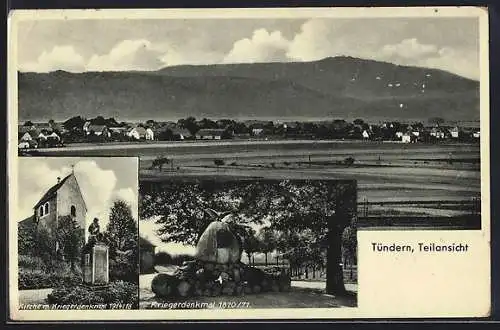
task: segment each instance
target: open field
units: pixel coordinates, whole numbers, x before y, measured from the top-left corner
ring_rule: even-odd
[[[396,214],[400,213],[435,216],[453,216],[470,212],[469,205],[472,200],[480,197],[480,149],[478,144],[405,144],[393,142],[329,141],[289,140],[285,141],[200,141],[133,144],[87,145],[71,145],[64,148],[40,149],[35,152],[37,156],[49,155],[66,156],[140,156],[141,180],[160,180],[177,175],[254,177],[299,178],[334,179],[358,179],[358,201],[369,203],[368,213],[378,214],[392,210]],[[381,202],[410,202],[412,201],[447,201],[464,202],[465,207],[455,206],[446,208],[441,205],[372,205]],[[151,168],[152,161],[158,157],[166,157],[172,160],[172,164],[165,164],[162,170]],[[356,160],[352,166],[341,164],[346,157],[352,157]],[[215,166],[213,159],[222,159],[225,165]]]

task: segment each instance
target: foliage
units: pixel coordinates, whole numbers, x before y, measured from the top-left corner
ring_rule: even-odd
[[[86,121],[87,120],[83,117],[79,116],[75,116],[71,118],[70,118],[63,123],[64,128],[65,128],[68,130],[81,130]]]
[[[83,245],[84,241],[84,229],[79,227],[78,223],[73,217],[68,215],[69,216],[60,216],[58,219],[58,226],[56,232],[56,239],[59,244],[59,248],[64,259],[65,260],[70,262],[72,269],[74,269],[76,262],[80,259],[81,249]]]
[[[342,236],[342,244],[343,256],[345,261],[352,265],[357,264],[357,229],[351,226],[349,226],[344,229]]]
[[[40,270],[44,268],[44,263],[42,259],[41,258],[30,255],[24,254],[18,254],[18,267],[21,268],[34,269],[38,269]]]
[[[119,303],[120,304],[132,304],[132,307],[136,307],[138,303],[138,288],[136,284],[120,281],[110,282],[109,287],[105,290],[95,291],[89,288],[82,286],[67,286],[54,289],[53,292],[48,295],[47,300],[48,304],[82,304],[82,305]]]
[[[173,259],[171,255],[169,253],[165,252],[159,252],[154,255],[154,264],[157,265],[167,265],[172,264]]]
[[[32,223],[33,219],[30,218],[29,220],[24,220],[18,224],[18,254],[33,254],[36,247],[36,224]]]
[[[132,213],[129,205],[123,201],[119,200],[114,202],[109,219],[109,222],[107,228],[107,233],[109,234],[110,240],[114,242],[117,249],[120,250],[127,250],[127,244],[132,244],[131,248],[134,248],[134,244],[137,245],[138,237],[138,231],[136,222],[132,215]]]
[[[352,166],[354,164],[355,160],[352,156],[350,156],[344,159],[344,164],[348,166]]]
[[[33,255],[40,258],[44,264],[45,271],[49,272],[53,272],[58,264],[60,263],[60,258],[56,253],[53,234],[51,234],[45,226],[40,226],[34,231],[33,240],[35,248],[32,251]]]
[[[196,124],[196,119],[193,117],[189,117],[187,118],[178,120],[178,124],[181,128],[185,128],[186,129],[193,135],[200,129],[197,123]]]
[[[129,250],[126,252],[118,252],[114,257],[109,259],[109,277],[111,281],[120,280],[129,282],[133,283],[138,281],[138,275],[139,269],[138,265],[137,252],[133,250]]]
[[[22,290],[27,289],[36,289],[51,288],[58,287],[64,285],[74,285],[82,283],[81,277],[77,274],[70,272],[63,273],[61,272],[54,272],[48,273],[44,271],[36,270],[29,270],[24,268],[20,268],[18,275],[18,289]]]
[[[214,164],[217,166],[221,166],[225,164],[224,160],[222,159],[214,159]]]
[[[277,234],[276,232],[272,230],[268,227],[265,227],[260,230],[258,237],[259,243],[259,251],[265,254],[265,262],[267,266],[268,258],[268,253],[269,253],[276,249],[277,241],[276,243]]]

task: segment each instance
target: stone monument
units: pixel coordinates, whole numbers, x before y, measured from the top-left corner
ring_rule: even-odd
[[[247,293],[289,291],[291,282],[290,274],[283,269],[261,269],[244,264],[240,261],[242,252],[241,238],[231,228],[235,221],[232,214],[224,214],[207,208],[206,213],[215,218],[207,227],[200,237],[196,247],[196,251],[193,260],[185,261],[182,266],[177,268],[173,274],[163,273],[158,274],[152,281],[151,286],[153,292],[160,297],[167,297],[178,296],[182,297],[195,296],[241,295]]]
[[[88,285],[93,285],[98,286],[107,285],[109,282],[109,249],[102,239],[102,235],[99,231],[98,219],[96,217],[89,228],[90,237],[84,249],[83,260],[83,282]]]

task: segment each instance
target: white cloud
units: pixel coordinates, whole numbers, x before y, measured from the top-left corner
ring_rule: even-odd
[[[62,178],[69,173],[67,168],[65,169],[52,169],[47,164],[40,160],[34,158],[32,159],[19,161],[19,171],[18,184],[19,186],[17,200],[18,198],[18,208],[19,216],[18,220],[22,220],[33,215],[33,207],[47,190],[52,186],[56,184],[58,177]]]
[[[162,51],[154,47],[150,41],[142,39],[138,40],[124,40],[115,45],[108,54],[102,55],[93,55],[90,59],[86,66],[88,71],[109,71],[132,70],[142,70],[146,71],[159,69],[162,65],[160,58],[162,54]]]
[[[430,57],[434,56],[438,53],[438,49],[435,45],[425,44],[420,43],[416,38],[402,40],[399,44],[386,45],[382,48],[382,52],[383,56],[390,58],[392,57],[396,58],[400,58],[412,60],[419,60]]]
[[[36,62],[31,62],[25,63],[20,66],[20,71],[33,72],[48,72],[58,70],[62,70],[70,72],[81,72],[85,70],[85,59],[79,54],[76,51],[72,46],[63,45],[61,46],[56,46],[50,51],[45,51],[38,57]]]
[[[319,19],[310,19],[301,26],[301,31],[295,35],[290,44],[288,49],[287,56],[291,59],[297,61],[310,61],[319,60],[329,56],[334,56],[340,53],[340,49],[334,45],[339,42],[339,39],[333,36],[333,29],[328,21]]]
[[[228,63],[240,63],[263,62],[267,62],[286,61],[286,53],[289,46],[289,41],[285,38],[283,36],[280,31],[269,32],[265,29],[259,29],[254,31],[251,38],[246,38],[236,41],[228,54],[224,58],[223,62]]]
[[[130,207],[132,212],[132,216],[136,219],[138,219],[138,197],[136,191],[135,191],[131,188],[121,188],[123,189],[119,189],[115,192],[113,200],[121,200],[128,204]]]
[[[280,30],[256,29],[246,37],[235,41],[228,52],[217,49],[207,40],[181,43],[168,41],[160,43],[144,39],[128,39],[118,42],[106,54],[95,54],[85,58],[69,45],[56,46],[50,51],[44,51],[35,62],[23,63],[20,67],[20,71],[47,72],[57,70],[64,70],[72,72],[91,71],[154,71],[166,66],[185,65],[201,65],[223,63],[284,62],[293,61],[313,61],[335,56],[349,56],[391,62],[396,64],[436,68],[446,70],[470,78],[477,79],[479,75],[479,61],[477,51],[470,49],[461,50],[459,46],[445,46],[421,41],[417,31],[412,35],[407,34],[400,39],[396,39],[394,27],[385,27],[381,30],[366,31],[365,35],[360,36],[360,30],[358,26],[346,24],[340,20],[324,19],[311,19],[303,23],[299,32],[287,39]]]
[[[445,48],[440,49],[437,56],[426,59],[421,63],[421,66],[445,70],[471,79],[480,80],[479,60],[477,52],[460,51],[445,47]]]

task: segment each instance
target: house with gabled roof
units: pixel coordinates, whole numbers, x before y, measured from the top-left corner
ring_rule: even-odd
[[[231,136],[227,130],[223,129],[200,129],[196,134],[196,139],[201,140],[220,140],[224,138],[227,138]]]
[[[146,130],[144,127],[140,126],[136,126],[128,131],[127,134],[128,137],[133,138],[137,140],[146,138]]]
[[[56,251],[60,248],[56,233],[60,217],[65,216],[71,216],[75,221],[78,226],[77,230],[81,230],[85,233],[86,224],[87,208],[84,198],[77,180],[73,172],[62,179],[58,177],[57,183],[47,190],[33,207],[33,215],[32,219],[35,226],[39,229],[44,228],[52,238],[54,243],[53,247]],[[82,247],[84,243],[82,240]]]

